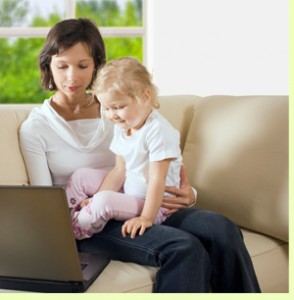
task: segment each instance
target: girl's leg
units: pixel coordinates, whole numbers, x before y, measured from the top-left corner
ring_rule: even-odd
[[[73,223],[74,229],[75,234],[78,239],[87,238],[91,237],[94,234],[102,231],[108,221],[112,219],[119,220],[126,220],[136,216],[140,215],[143,208],[144,203],[144,199],[137,198],[122,193],[111,191],[101,191],[93,196],[90,200],[87,206],[83,207],[80,211],[75,212],[73,219]]]
[[[144,205],[144,199],[135,197],[122,193],[110,191],[101,191],[93,196],[93,197],[86,206],[79,211],[75,213],[73,220],[74,230],[78,239],[91,236],[95,233],[101,232],[108,221],[112,219],[120,221],[124,221],[140,215]],[[158,224],[162,222],[166,219],[163,212],[162,208],[158,213],[154,223]]]
[[[72,175],[67,185],[66,190],[67,197],[70,209],[74,207],[81,203],[85,199],[91,197],[95,194],[102,183],[107,173],[105,170],[85,168],[80,168],[75,171]]]
[[[166,214],[164,213],[168,210],[162,207],[160,207],[159,211],[154,221],[154,224],[160,224],[164,222],[167,218]]]

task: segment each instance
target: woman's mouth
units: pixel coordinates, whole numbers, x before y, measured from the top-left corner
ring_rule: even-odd
[[[72,92],[73,92],[77,91],[79,87],[77,86],[69,86],[68,89]]]

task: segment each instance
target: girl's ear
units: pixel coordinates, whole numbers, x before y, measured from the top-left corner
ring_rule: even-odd
[[[151,101],[151,93],[150,89],[145,89],[143,93],[143,97],[142,98],[144,99],[142,99],[144,103],[150,101]]]

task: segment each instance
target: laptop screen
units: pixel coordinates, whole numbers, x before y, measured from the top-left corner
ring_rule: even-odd
[[[33,187],[11,186],[5,187],[1,186],[0,189],[0,256],[1,260],[0,265],[0,277],[32,278],[35,279],[65,281],[79,281],[83,280],[79,263],[79,259],[75,240],[72,233],[69,212],[66,199],[65,192],[62,188],[52,187]]]

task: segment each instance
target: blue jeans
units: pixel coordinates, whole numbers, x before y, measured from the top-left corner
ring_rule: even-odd
[[[104,253],[108,255],[111,259],[159,267],[156,278],[155,292],[202,293],[211,291],[218,292],[254,293],[260,291],[259,285],[256,276],[250,257],[244,244],[242,235],[238,227],[225,217],[213,212],[192,208],[181,210],[172,215],[161,225],[155,225],[146,231],[143,236],[138,236],[134,239],[122,238],[121,229],[123,222],[115,221],[110,221],[101,233],[95,235],[89,239],[78,241],[79,251]]]

